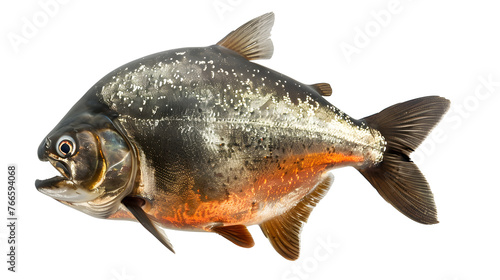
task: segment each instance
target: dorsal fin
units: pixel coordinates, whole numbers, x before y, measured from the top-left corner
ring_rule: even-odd
[[[234,51],[245,57],[247,60],[264,59],[268,59],[272,57],[274,48],[270,38],[270,34],[274,21],[274,13],[271,12],[256,18],[248,22],[230,33],[217,43],[217,45],[225,47]]]
[[[233,225],[231,226],[223,226],[213,227],[211,230],[217,233],[240,247],[249,248],[253,247],[255,243],[254,242],[253,238],[247,228],[243,225]]]
[[[318,83],[316,84],[312,84],[311,86],[315,89],[323,96],[331,96],[332,94],[332,89],[330,85],[331,84],[325,83]]]
[[[300,233],[303,226],[307,221],[310,214],[318,202],[322,199],[329,189],[333,180],[333,175],[328,174],[326,178],[317,185],[314,190],[307,195],[294,207],[285,213],[261,224],[260,226],[265,236],[268,238],[275,250],[285,258],[289,260],[295,260],[299,257],[300,247]]]

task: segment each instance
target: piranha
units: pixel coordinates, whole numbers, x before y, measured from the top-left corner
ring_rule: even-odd
[[[137,220],[164,245],[173,252],[173,247],[161,228],[195,231],[215,232],[237,245],[248,248],[255,244],[246,226],[258,225],[277,252],[287,259],[294,260],[299,257],[299,235],[315,205],[325,196],[333,181],[330,170],[349,165],[357,169],[389,204],[414,221],[425,224],[438,223],[434,199],[428,183],[410,157],[449,108],[449,100],[436,96],[422,97],[388,107],[376,114],[360,119],[351,118],[324,98],[333,92],[328,83],[305,84],[251,61],[271,58],[274,49],[270,37],[275,14],[268,13],[254,19],[231,32],[216,44],[206,47],[176,49],[149,55],[121,66],[98,81],[72,108],[44,139],[38,149],[39,160],[50,162],[62,175],[34,182],[38,190],[64,204],[97,218]]]

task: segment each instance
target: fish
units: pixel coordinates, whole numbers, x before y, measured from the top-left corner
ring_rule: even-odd
[[[289,260],[296,260],[300,253],[300,233],[314,208],[327,193],[333,182],[332,169],[350,166],[358,170],[385,200],[408,218],[423,224],[438,224],[435,202],[428,182],[410,157],[448,110],[451,102],[440,96],[426,96],[393,105],[377,113],[361,119],[354,119],[330,103],[325,97],[333,94],[329,83],[305,84],[252,61],[272,58],[274,48],[270,36],[275,17],[273,13],[267,13],[248,22],[231,32],[217,43],[206,47],[181,48],[157,53],[134,60],[110,72],[90,88],[43,140],[37,151],[39,159],[50,163],[61,175],[34,182],[38,191],[68,206],[97,218],[137,221],[166,247],[175,252],[163,229],[206,232],[214,232],[240,247],[251,248],[255,243],[247,227],[257,224],[278,254]]]

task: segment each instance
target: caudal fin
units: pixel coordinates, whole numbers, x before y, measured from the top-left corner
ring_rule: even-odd
[[[380,131],[387,143],[382,162],[374,167],[359,170],[364,177],[370,182],[384,199],[409,218],[422,224],[433,224],[438,223],[435,202],[428,183],[418,168],[410,159],[410,155],[423,141],[450,107],[450,101],[444,98],[436,96],[428,96],[393,105],[376,114],[370,116],[363,119],[369,126]]]

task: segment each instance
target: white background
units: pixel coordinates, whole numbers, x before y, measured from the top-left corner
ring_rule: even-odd
[[[6,188],[0,194],[0,279],[374,279],[418,279],[435,280],[500,279],[500,192],[498,180],[498,110],[500,103],[500,25],[499,6],[496,1],[412,1],[408,0],[322,1],[264,1],[228,0],[182,1],[70,1],[53,6],[47,11],[40,5],[50,0],[31,1],[4,1],[0,4],[1,38],[1,143],[0,183],[6,187],[8,164],[15,163],[18,167],[18,273],[7,272],[7,265]],[[301,257],[295,262],[286,261],[274,251],[257,226],[249,227],[257,244],[251,249],[239,248],[216,234],[165,230],[178,254],[172,254],[137,223],[100,220],[71,209],[36,191],[33,181],[50,177],[58,173],[47,163],[38,162],[36,153],[39,143],[68,110],[98,79],[122,64],[150,53],[181,47],[210,45],[250,19],[270,11],[275,11],[276,21],[272,34],[275,51],[273,59],[258,62],[306,83],[329,82],[333,88],[332,103],[355,118],[365,117],[395,103],[422,96],[436,94],[452,100],[452,110],[414,158],[432,186],[439,213],[440,224],[430,226],[420,225],[406,218],[386,203],[356,170],[349,168],[335,170],[335,183],[326,197],[313,212],[302,233]],[[357,52],[347,56],[342,50],[349,44]],[[481,80],[493,80],[493,86],[485,87]],[[31,22],[37,29],[25,32]],[[321,244],[331,242],[327,251]]]

